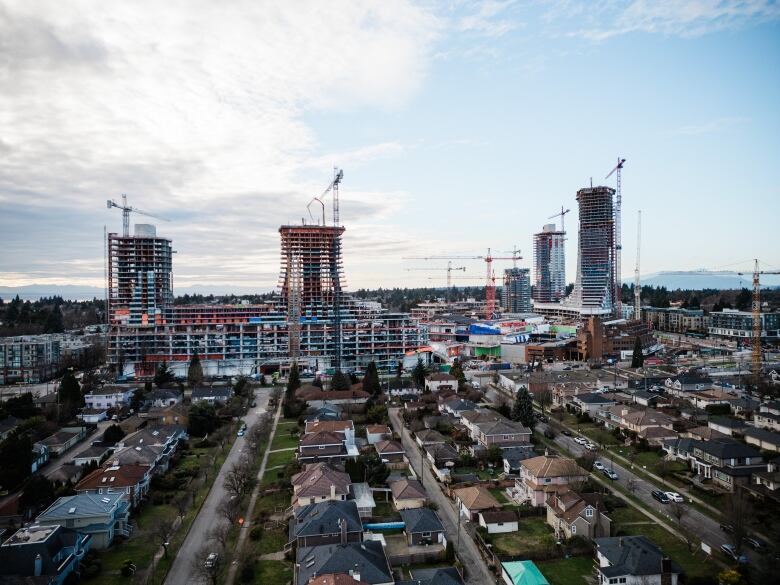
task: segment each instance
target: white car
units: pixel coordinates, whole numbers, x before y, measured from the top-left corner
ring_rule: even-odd
[[[674,502],[683,503],[684,499],[680,494],[676,492],[668,491],[669,492],[665,492],[670,501]]]
[[[593,465],[594,469],[601,471],[605,469],[605,467],[600,461],[596,461]]]
[[[586,449],[591,451],[595,451],[598,449],[597,445],[596,445],[592,443],[587,443],[585,446]]]
[[[585,438],[581,437],[576,437],[574,440],[575,442],[579,444],[584,445],[588,442],[587,441]]]

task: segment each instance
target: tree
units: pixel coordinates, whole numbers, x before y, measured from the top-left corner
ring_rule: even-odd
[[[644,356],[642,350],[642,344],[641,339],[638,335],[635,340],[632,358],[631,368],[642,368],[644,360]]]
[[[188,432],[191,436],[202,437],[214,431],[217,427],[218,423],[214,406],[204,402],[197,402],[190,407],[188,417]]]
[[[44,327],[44,333],[60,333],[64,332],[63,316],[59,307],[54,307],[48,314]]]
[[[255,476],[251,467],[248,462],[245,460],[234,463],[228,471],[225,477],[224,483],[224,487],[226,491],[240,501],[254,488]]]
[[[0,403],[0,419],[11,416],[21,419],[27,419],[41,414],[41,410],[34,405],[32,393],[28,392],[17,396],[12,397],[4,402]]]
[[[167,361],[162,361],[157,368],[153,379],[155,384],[158,388],[162,388],[171,383],[176,379],[172,371],[169,367]]]
[[[503,461],[503,450],[497,445],[491,445],[487,451],[486,458],[488,462],[494,465],[500,465]]]
[[[367,421],[374,424],[382,424],[387,422],[388,416],[388,408],[384,405],[380,404],[370,407],[366,414]]]
[[[544,388],[538,392],[535,396],[536,400],[540,406],[544,414],[545,408],[550,406],[552,403],[552,393],[549,388]]]
[[[192,357],[188,368],[187,379],[188,385],[191,389],[200,386],[203,381],[203,368],[197,351]]]
[[[16,429],[4,440],[0,444],[0,468],[2,472],[0,476],[0,486],[10,491],[18,486],[31,474],[32,454],[32,443],[27,433]]]
[[[746,288],[742,288],[738,294],[735,300],[735,305],[738,310],[743,311],[750,309],[752,305],[752,295],[751,291]]]
[[[56,496],[54,483],[43,475],[37,474],[31,476],[27,481],[23,487],[23,492],[20,498],[20,505],[26,510],[31,510],[35,512],[50,505],[55,500]]]
[[[126,434],[124,430],[117,424],[113,424],[106,429],[103,435],[103,441],[108,444],[113,445],[120,441]]]
[[[525,426],[532,430],[535,426],[537,421],[536,416],[533,409],[532,398],[527,389],[521,388],[518,392],[512,409],[510,418],[515,421],[519,421]]]
[[[724,523],[732,526],[731,539],[737,553],[740,554],[742,550],[745,537],[747,536],[747,523],[748,519],[753,517],[752,507],[747,499],[741,491],[730,495],[723,510]]]
[[[63,421],[72,418],[75,414],[77,409],[84,405],[84,401],[79,382],[74,375],[72,369],[69,369],[63,377],[60,383],[59,390],[60,416]]]
[[[297,416],[300,410],[296,403],[295,392],[301,385],[298,366],[297,362],[293,362],[288,377],[288,381],[286,387],[284,401],[284,413],[285,417]]]
[[[450,370],[450,374],[456,378],[458,382],[458,391],[463,391],[466,381],[465,375],[460,361],[456,357],[453,361],[452,366]]]
[[[363,390],[369,393],[373,397],[378,396],[381,392],[381,385],[375,361],[371,361],[368,365],[363,380]]]
[[[402,378],[403,372],[403,365],[402,361],[399,360],[396,365],[396,379],[400,380]]]
[[[421,358],[418,358],[417,364],[415,366],[412,372],[411,376],[414,383],[417,388],[423,388],[428,371],[426,367]]]
[[[330,386],[330,390],[335,391],[343,391],[351,389],[351,385],[349,377],[340,370],[336,370],[331,380]]]

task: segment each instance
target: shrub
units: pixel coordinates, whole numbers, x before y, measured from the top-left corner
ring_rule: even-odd
[[[239,578],[242,583],[250,583],[254,581],[255,575],[255,565],[253,561],[245,561],[242,565]]]
[[[250,531],[249,536],[252,541],[256,541],[261,539],[264,529],[259,525],[255,525]]]

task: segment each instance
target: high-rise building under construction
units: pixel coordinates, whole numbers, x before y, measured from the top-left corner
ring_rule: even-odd
[[[563,296],[565,289],[565,232],[556,230],[556,224],[547,224],[543,226],[542,231],[534,235],[534,282],[533,297],[534,301],[542,303],[559,302]]]
[[[531,311],[531,298],[530,271],[526,268],[513,268],[505,269],[504,278],[501,294],[502,310],[507,313],[522,313]]]
[[[605,315],[613,312],[615,293],[616,256],[614,191],[611,187],[600,186],[580,189],[577,193],[579,208],[578,257],[576,278],[573,290],[562,304],[576,309],[580,315]]]

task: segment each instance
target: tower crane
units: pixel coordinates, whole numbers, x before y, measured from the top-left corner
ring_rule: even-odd
[[[641,209],[638,212],[637,245],[636,262],[634,278],[634,311],[635,319],[641,321],[641,297],[640,274],[640,261],[641,239]]]
[[[565,209],[565,211],[563,206],[561,206],[561,212],[555,214],[548,217],[548,219],[552,219],[558,217],[562,218],[561,219],[561,231],[565,233],[564,221],[565,215],[571,211],[570,209]]]
[[[334,227],[338,227],[340,222],[339,211],[339,186],[343,178],[343,170],[334,167],[334,177],[323,193],[312,198],[307,205],[307,210],[314,221],[314,217],[311,212],[311,206],[316,200],[322,207],[322,226],[326,225],[325,212],[325,205],[323,200],[331,191],[333,194],[333,223]]]
[[[446,268],[441,267],[427,268],[409,268],[405,270],[410,271],[447,271],[447,289],[451,288],[452,275],[452,271],[461,271],[466,272],[466,266],[454,267],[452,266],[452,262],[448,260],[448,264]],[[430,280],[435,279],[433,278],[429,278]]]
[[[779,275],[780,271],[762,271],[759,267],[759,259],[754,259],[753,282],[752,319],[752,367],[754,379],[756,384],[760,381],[762,353],[761,346],[761,333],[762,329],[761,318],[760,283],[760,275]],[[738,273],[740,276],[744,273]]]
[[[123,237],[129,237],[130,212],[131,212],[168,222],[169,220],[138,209],[127,204],[127,194],[122,194],[122,201],[121,205],[110,199],[107,201],[107,209],[117,208],[122,210],[123,224]]]
[[[622,296],[621,267],[621,255],[622,251],[621,234],[621,211],[622,201],[621,178],[623,166],[627,159],[618,157],[617,164],[609,173],[605,178],[606,181],[612,174],[616,174],[616,193],[614,223],[615,234],[614,232],[615,252],[614,266],[615,274],[614,276],[615,288],[614,300],[616,312],[616,317],[621,318]]]
[[[511,260],[515,263],[518,259],[522,259],[518,251],[507,257],[505,256],[500,257],[491,255],[491,249],[488,248],[486,256],[439,256],[417,257],[405,257],[402,259],[427,260],[482,260],[486,262],[486,301],[485,318],[488,320],[492,319],[495,312],[495,276],[492,266],[493,260]]]

